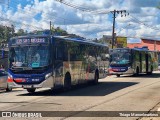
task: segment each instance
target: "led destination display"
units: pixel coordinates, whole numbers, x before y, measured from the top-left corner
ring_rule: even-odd
[[[32,43],[30,44],[39,43],[49,43],[49,39],[47,38],[20,38],[16,39],[13,39],[11,42],[12,46],[14,44],[29,44]]]

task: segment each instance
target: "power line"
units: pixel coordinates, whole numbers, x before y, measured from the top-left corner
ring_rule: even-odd
[[[67,2],[66,2],[63,0],[54,0],[64,4],[68,6],[76,9],[79,10],[87,12],[93,12],[93,10],[90,10],[86,8],[80,6],[74,5],[76,4],[71,4]]]
[[[131,26],[131,24],[127,24],[125,27],[121,28],[120,29],[118,32],[115,33],[117,34],[121,32],[121,30],[125,29],[129,26]]]
[[[149,28],[156,30],[160,30],[159,28],[152,26],[148,25],[145,23],[141,21],[135,17],[131,15],[129,15],[133,18],[131,19],[138,22],[138,23],[143,25]]]
[[[88,12],[94,14],[108,14],[111,12],[107,10],[96,10],[88,9],[79,5],[76,5],[72,3],[72,4],[68,2],[65,2],[65,0],[54,0],[57,1],[63,4],[73,8],[84,12]]]
[[[68,2],[63,1],[65,0],[56,0],[54,1],[58,1],[68,6],[81,10],[81,11],[90,12],[94,14],[94,13],[101,14],[105,14],[110,13],[108,11],[104,11],[100,10],[94,11],[90,9],[84,8],[84,7],[73,4],[68,3]],[[159,29],[150,26],[142,22],[136,18],[132,16],[132,20],[137,21],[139,24],[146,25],[144,26],[157,30]],[[67,18],[56,17],[55,20],[58,18],[59,20],[59,18],[64,20],[64,21],[66,20],[69,21],[67,20],[71,21],[73,20],[65,19]],[[123,15],[126,16],[126,15],[127,14]],[[117,13],[118,15],[118,10]],[[47,14],[50,15],[52,14]],[[47,22],[49,21],[48,19]],[[45,18],[44,20],[46,20]],[[65,25],[65,22],[64,23]]]
[[[53,16],[52,14],[47,13],[45,14],[53,17],[55,17],[51,19],[57,20],[55,19],[60,19],[64,21],[68,21],[75,22],[74,20],[68,19],[66,18]],[[27,15],[31,15],[32,17],[33,13],[37,12],[40,13],[43,11],[39,11],[35,9],[32,9],[32,11],[30,10],[23,12],[24,11],[20,11],[18,12],[26,14],[27,12]],[[45,19],[42,20],[49,22],[51,20]],[[83,22],[78,23],[81,24],[85,22]],[[10,7],[8,9],[12,8],[14,7]],[[17,3],[19,2],[14,2]],[[30,12],[29,13],[29,11],[30,11]]]
[[[43,30],[42,28],[31,25],[22,23],[8,19],[9,18],[5,18],[0,16],[0,19],[3,20],[11,22],[18,24],[25,25],[23,26],[30,27],[38,29],[42,29]],[[0,13],[1,13],[1,12],[0,11]]]

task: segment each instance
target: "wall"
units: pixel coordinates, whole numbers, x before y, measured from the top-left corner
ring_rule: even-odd
[[[148,39],[143,39],[141,40],[141,43],[129,43],[127,44],[127,47],[129,47],[129,48],[140,47],[140,48],[144,46],[148,46],[148,48],[149,50],[154,50],[154,45],[155,45],[156,50],[160,51],[160,41],[155,41],[155,40],[148,40]],[[154,43],[154,42],[156,42]],[[155,44],[155,43],[157,43]]]

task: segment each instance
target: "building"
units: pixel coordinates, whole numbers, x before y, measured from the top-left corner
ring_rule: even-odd
[[[118,36],[117,37],[115,33],[114,45],[113,43],[113,48],[122,48],[127,47],[127,37]],[[108,44],[110,49],[112,48],[112,36],[107,35],[103,35],[102,39],[101,37],[101,42],[103,43],[107,43]]]
[[[141,42],[139,43],[127,43],[127,47],[132,48],[136,47],[141,48],[145,46],[147,46],[149,50],[153,50],[160,51],[160,40],[156,40],[146,39],[141,39]]]

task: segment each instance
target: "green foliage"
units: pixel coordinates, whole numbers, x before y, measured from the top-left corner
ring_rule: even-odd
[[[15,26],[13,25],[10,26],[12,27],[4,26],[0,25],[0,43],[7,43],[8,41],[11,37],[20,36],[27,35],[28,33],[28,32],[23,29],[19,29],[16,33],[15,30]],[[53,24],[51,27],[51,33],[54,35],[67,36],[75,38],[83,38],[79,36],[74,34],[68,34],[67,31],[64,30],[59,27],[55,28]],[[35,30],[29,33],[31,34],[39,34],[39,35],[43,33],[43,30]]]
[[[160,9],[160,2],[157,7],[156,5],[157,10],[158,9]]]
[[[64,30],[59,27],[55,28],[53,26],[52,31],[53,29],[52,33],[55,34],[56,34],[64,36],[64,35],[68,35],[68,33]]]
[[[25,33],[23,29],[19,29],[17,33],[17,36],[20,36],[25,34]]]
[[[13,25],[10,27],[0,25],[0,43],[7,43],[9,39],[10,38],[14,36],[14,31],[15,33],[14,29],[14,26]]]

